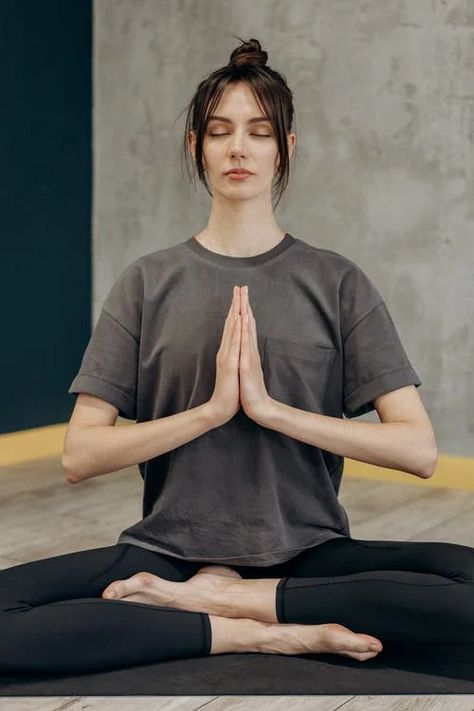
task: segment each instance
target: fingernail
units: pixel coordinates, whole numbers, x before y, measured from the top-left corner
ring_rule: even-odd
[[[370,645],[370,649],[373,651],[378,651],[380,648],[378,644],[373,643],[371,644]]]

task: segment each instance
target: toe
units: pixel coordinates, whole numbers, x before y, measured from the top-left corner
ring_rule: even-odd
[[[349,635],[345,641],[345,645],[347,649],[350,649],[356,652],[364,653],[369,652],[375,652],[381,650],[381,644],[374,639],[366,635],[360,634]],[[372,649],[373,644],[377,646],[377,649]]]
[[[115,581],[109,585],[102,593],[103,598],[107,598],[115,599],[123,597],[127,594],[125,591],[124,581]]]
[[[365,644],[365,649],[362,651],[374,651],[378,652],[382,650],[382,643],[376,638],[369,635],[363,634],[362,633],[358,635],[363,641],[364,646]]]
[[[106,587],[102,593],[102,597],[108,599],[119,599],[131,594],[139,592],[143,587],[143,583],[139,573],[125,580],[118,580],[113,582]]]
[[[114,581],[114,583],[110,584],[102,593],[101,598],[115,598],[122,597],[121,590],[121,581]]]
[[[375,638],[369,635],[362,633],[356,633],[348,628],[338,624],[331,624],[327,626],[330,638],[347,651],[352,651],[358,653],[378,652],[382,650],[382,644]],[[371,650],[370,645],[374,644],[377,645],[377,649]]]

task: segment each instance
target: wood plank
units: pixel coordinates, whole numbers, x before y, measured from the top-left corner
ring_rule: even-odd
[[[121,530],[141,518],[142,481],[136,467],[90,479],[77,485],[68,485],[57,459],[18,465],[0,473],[0,502],[3,514],[0,523],[0,566],[6,568],[19,563],[72,552],[114,544]],[[474,546],[474,493],[448,489],[431,489],[397,483],[353,478],[343,479],[339,497],[350,518],[352,537],[370,540],[436,540]],[[455,709],[461,711],[473,709],[473,695],[413,696],[245,696],[169,697],[41,697],[1,698],[2,711],[16,711],[29,708],[41,711],[79,710],[86,705],[90,710],[154,709],[164,705],[171,709],[199,709],[204,703],[209,710],[292,707],[296,710],[311,709],[332,711],[343,706],[346,711],[378,711],[382,703],[384,709],[425,709],[430,711]]]
[[[472,711],[474,695],[420,695],[398,696],[374,695],[372,696],[358,697],[353,697],[348,703],[344,705],[344,711],[379,711],[382,709],[385,711],[422,711]]]
[[[62,696],[60,702],[57,696],[47,697],[37,697],[1,697],[0,704],[2,711],[59,711],[61,708],[65,710],[71,708],[70,704],[81,697],[70,697]]]

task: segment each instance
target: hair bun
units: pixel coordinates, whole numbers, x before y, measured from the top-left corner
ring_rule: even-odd
[[[262,50],[259,40],[253,39],[246,41],[242,41],[242,45],[236,48],[231,54],[229,64],[235,66],[240,66],[254,64],[265,67],[268,57],[267,51]]]

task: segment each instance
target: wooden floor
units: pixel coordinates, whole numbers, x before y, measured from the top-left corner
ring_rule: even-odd
[[[90,479],[75,486],[66,483],[59,458],[0,468],[0,569],[41,558],[92,548],[114,544],[120,532],[141,517],[141,479],[135,466],[118,472]],[[343,477],[339,499],[349,515],[352,537],[367,539],[453,542],[474,547],[474,492],[444,488],[434,488],[410,485],[411,475],[407,474],[407,484]],[[87,709],[105,711],[163,709],[203,709],[217,711],[221,709],[257,710],[290,708],[300,711],[304,709],[331,711],[342,708],[346,711],[416,710],[471,711],[474,707],[474,695],[408,696],[242,696],[46,697],[0,697],[0,708],[4,711],[34,710],[42,711]]]

